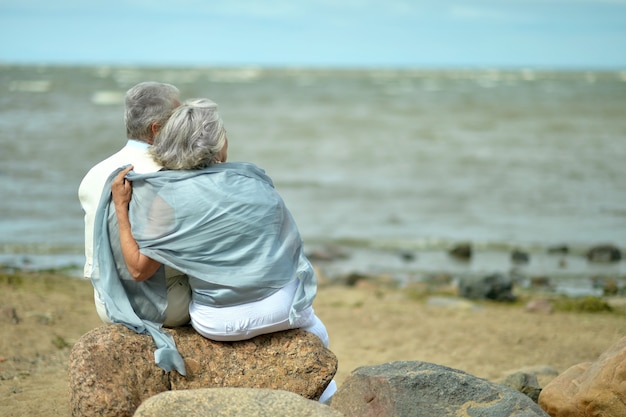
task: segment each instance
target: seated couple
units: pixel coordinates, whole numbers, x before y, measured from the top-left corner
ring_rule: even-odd
[[[328,346],[328,335],[325,327],[311,307],[318,287],[315,272],[303,252],[303,243],[296,224],[270,179],[263,170],[250,163],[227,162],[228,140],[216,104],[207,99],[193,99],[177,107],[155,135],[149,153],[161,171],[142,173],[135,172],[132,165],[116,169],[106,180],[94,219],[93,262],[90,275],[98,300],[104,305],[107,321],[123,324],[140,333],[150,333],[156,343],[155,361],[161,368],[185,374],[185,366],[172,337],[161,328],[166,321],[185,321],[187,312],[194,329],[203,336],[218,341],[246,340],[258,335],[300,327],[316,335]],[[170,317],[166,268],[187,276],[191,295],[188,310],[182,317]],[[320,400],[328,399],[337,388],[333,380]]]

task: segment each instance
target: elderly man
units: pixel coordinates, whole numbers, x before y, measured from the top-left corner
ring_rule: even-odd
[[[125,122],[128,141],[121,150],[95,165],[84,177],[79,187],[78,196],[85,215],[85,249],[86,263],[84,269],[84,277],[91,279],[98,279],[100,267],[94,262],[94,225],[96,213],[103,191],[106,182],[110,174],[119,167],[132,164],[136,173],[149,173],[158,171],[162,168],[153,161],[147,151],[160,127],[166,122],[173,110],[180,105],[179,90],[173,85],[154,82],[143,82],[128,90],[125,97]],[[161,273],[163,274],[167,291],[167,307],[165,314],[164,327],[174,327],[187,324],[189,320],[188,308],[191,296],[187,276],[169,267],[162,267]],[[103,299],[108,295],[100,293],[94,285],[94,298],[97,312],[103,322],[110,323],[114,321],[107,313]],[[114,254],[115,264],[105,267],[125,268],[121,254]],[[150,308],[151,300],[146,300],[143,306],[136,306],[136,308]],[[154,293],[157,297],[161,297],[161,290],[157,289]]]

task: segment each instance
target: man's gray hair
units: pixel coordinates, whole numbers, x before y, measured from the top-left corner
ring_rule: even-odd
[[[125,115],[124,119],[128,138],[149,142],[153,139],[152,125],[155,124],[162,127],[173,111],[180,103],[180,94],[178,88],[172,85],[163,83],[149,81],[140,83],[128,90],[125,97]]]

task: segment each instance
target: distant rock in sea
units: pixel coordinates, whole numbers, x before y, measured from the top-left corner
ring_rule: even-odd
[[[619,262],[622,258],[622,254],[620,249],[613,245],[599,245],[591,248],[587,253],[587,259],[591,262],[603,263],[604,262]]]

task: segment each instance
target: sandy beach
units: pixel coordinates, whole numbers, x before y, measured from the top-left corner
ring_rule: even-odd
[[[623,311],[592,313],[556,311],[551,314],[531,313],[525,310],[526,302],[541,295],[524,294],[516,303],[472,302],[454,297],[454,289],[439,289],[436,294],[423,289],[401,290],[368,283],[360,283],[352,287],[335,284],[321,284],[315,304],[316,312],[326,324],[330,335],[330,348],[339,358],[339,369],[335,379],[340,386],[354,368],[399,360],[420,360],[451,367],[494,381],[522,368],[540,366],[554,367],[560,372],[577,363],[594,360],[612,344],[626,334],[626,324]],[[69,415],[69,404],[67,363],[71,346],[87,331],[101,325],[93,306],[91,283],[57,273],[15,273],[0,275],[0,416],[36,416],[47,417]]]

